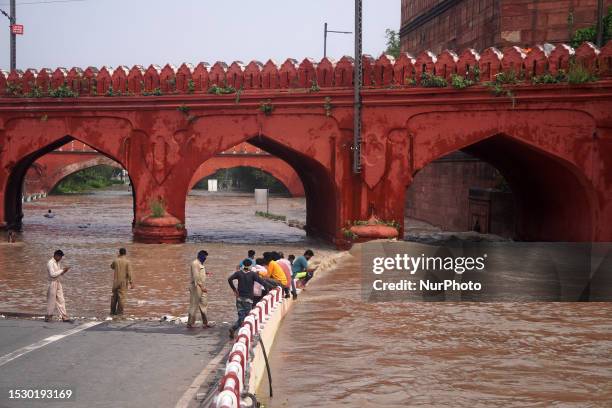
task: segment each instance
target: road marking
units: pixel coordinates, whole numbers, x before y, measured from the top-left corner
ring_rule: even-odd
[[[208,364],[200,373],[194,380],[192,383],[175,406],[175,408],[186,408],[194,401],[196,393],[209,375],[218,365],[224,357],[227,352],[227,345],[222,348],[222,349]]]
[[[0,358],[0,367],[22,356],[35,350],[62,339],[66,337],[77,333],[102,323],[101,321],[94,321],[90,322],[84,323],[73,329],[67,331],[61,334],[51,336],[30,345],[24,347],[5,355]]]

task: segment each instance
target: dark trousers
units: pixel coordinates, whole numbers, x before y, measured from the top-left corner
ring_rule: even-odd
[[[248,301],[238,298],[236,301],[236,306],[237,310],[238,318],[234,325],[232,326],[232,330],[238,330],[242,324],[245,318],[251,310],[253,306],[252,302]]]
[[[124,311],[124,307],[127,296],[127,287],[119,286],[121,287],[113,288],[112,292],[111,303],[111,315],[122,315]]]

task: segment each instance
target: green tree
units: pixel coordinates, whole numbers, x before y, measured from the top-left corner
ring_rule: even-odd
[[[576,30],[573,35],[569,43],[575,48],[579,46],[584,42],[589,41],[595,43],[597,38],[596,25]],[[604,46],[609,40],[612,40],[612,6],[608,7],[607,15],[604,16],[603,21],[602,27],[603,31],[603,42]]]
[[[387,41],[387,47],[384,54],[392,55],[394,58],[398,58],[400,54],[400,41],[398,32],[394,30],[390,29],[386,29],[385,34]]]

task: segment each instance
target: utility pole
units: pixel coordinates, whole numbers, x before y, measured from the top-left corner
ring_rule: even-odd
[[[354,129],[353,152],[353,172],[358,175],[361,171],[361,103],[362,69],[362,0],[355,0],[355,36],[354,67]]]
[[[9,29],[10,37],[10,70],[12,71],[16,69],[16,34],[13,30],[13,27],[16,23],[16,0],[10,0],[10,9],[8,14],[3,10],[0,9],[0,12],[8,18],[10,23],[10,31]]]
[[[329,33],[348,34],[353,34],[351,33],[353,32],[328,30],[328,24],[326,21],[324,24],[324,53],[323,57],[325,58],[326,57],[327,43],[327,34]]]
[[[10,61],[10,67],[11,71],[16,70],[16,35],[11,29],[10,40],[10,50],[11,54]],[[10,0],[10,19],[12,24],[16,24],[16,0]]]

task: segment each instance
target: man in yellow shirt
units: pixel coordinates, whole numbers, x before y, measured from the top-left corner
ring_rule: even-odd
[[[283,287],[287,287],[287,280],[286,275],[284,271],[280,265],[274,260],[274,254],[270,252],[264,252],[264,264],[267,268],[267,278],[273,281],[279,285]]]

